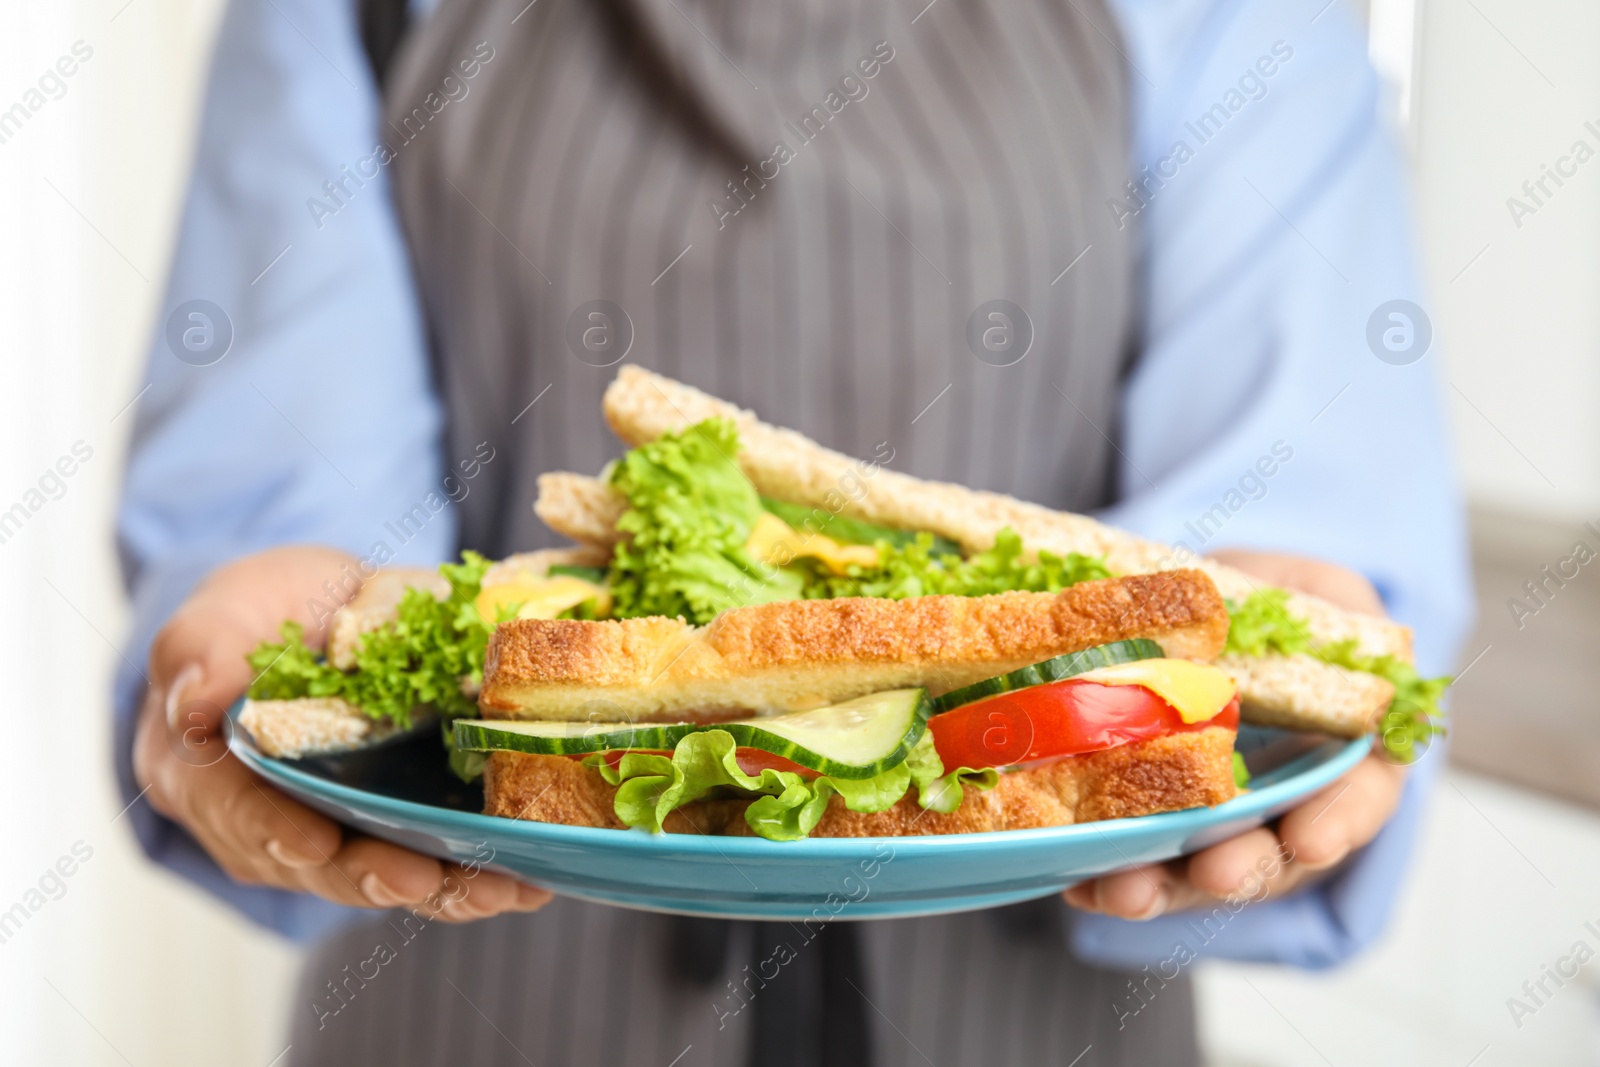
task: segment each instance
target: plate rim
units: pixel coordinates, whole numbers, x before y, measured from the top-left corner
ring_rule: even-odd
[[[287,761],[261,753],[237,722],[243,699],[229,709],[229,747],[252,771],[272,780],[293,785],[299,791],[358,810],[370,818],[386,817],[412,825],[454,821],[467,828],[481,826],[488,833],[538,843],[589,846],[610,852],[614,847],[679,858],[691,853],[728,861],[730,851],[754,859],[785,855],[804,856],[820,860],[859,857],[864,846],[894,841],[898,859],[902,848],[928,855],[956,848],[1063,844],[1092,835],[1118,831],[1159,833],[1168,827],[1178,829],[1200,817],[1209,826],[1264,816],[1280,803],[1309,796],[1354,768],[1371,750],[1371,737],[1346,740],[1329,736],[1322,745],[1344,741],[1343,747],[1318,764],[1262,789],[1249,791],[1219,805],[1060,826],[957,834],[886,837],[814,838],[779,843],[756,837],[655,833],[509,819],[387,796],[339,783],[292,766]]]

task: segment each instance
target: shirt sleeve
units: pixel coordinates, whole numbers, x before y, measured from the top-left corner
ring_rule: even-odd
[[[456,540],[440,456],[441,413],[430,380],[420,314],[378,144],[379,98],[356,33],[353,5],[312,0],[233,0],[224,17],[215,51],[175,257],[136,411],[118,523],[119,547],[135,620],[124,663],[143,664],[155,631],[205,574],[228,560],[280,543],[313,542],[342,548],[366,560],[432,564],[444,559]],[[147,683],[135,668],[124,665],[115,683],[115,761],[129,820],[147,854],[227,900],[251,918],[293,936],[315,937],[354,913],[306,896],[233,884],[185,832],[140,801],[131,766],[132,734]]]
[[[1471,621],[1473,609],[1461,503],[1448,452],[1426,314],[1400,309],[1415,332],[1382,340],[1392,300],[1428,307],[1418,276],[1403,166],[1380,112],[1378,87],[1359,32],[1338,3],[1116,0],[1137,102],[1135,184],[1106,205],[1113,216],[1140,228],[1145,268],[1142,352],[1124,390],[1120,476],[1122,496],[1106,521],[1204,554],[1226,546],[1281,551],[1328,559],[1363,573],[1375,583],[1393,616],[1415,628],[1418,668],[1430,676],[1448,670]],[[1239,910],[1215,938],[1200,938],[1187,915],[1134,923],[1089,914],[1074,918],[1074,947],[1087,959],[1125,967],[1171,958],[1179,941],[1197,954],[1319,967],[1338,963],[1371,942],[1385,927],[1414,840],[1426,792],[1443,758],[1436,745],[1410,777],[1399,813],[1373,842],[1319,888]]]

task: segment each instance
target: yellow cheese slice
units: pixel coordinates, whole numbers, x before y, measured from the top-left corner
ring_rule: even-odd
[[[611,595],[605,588],[570,575],[557,575],[552,577],[521,579],[484,588],[474,603],[480,616],[492,625],[499,617],[501,610],[520,604],[515,617],[525,619],[554,619],[562,613],[587,601],[596,601],[596,615],[608,615],[611,605]]]
[[[846,545],[820,534],[801,534],[775,515],[764,511],[757,521],[745,546],[746,552],[754,559],[771,566],[782,566],[796,558],[807,557],[817,559],[836,574],[845,574],[848,565],[855,564],[864,567],[878,566],[880,559],[877,547],[866,545]]]
[[[1130,662],[1093,670],[1077,676],[1074,680],[1092,681],[1108,685],[1137,685],[1149,688],[1177,710],[1181,719],[1187,724],[1206,721],[1218,715],[1236,695],[1236,687],[1231,677],[1219,668],[1185,660],[1157,658]]]

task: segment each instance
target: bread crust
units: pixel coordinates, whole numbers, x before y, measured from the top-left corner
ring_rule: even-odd
[[[897,600],[867,598],[785,601],[729,610],[702,629],[661,617],[609,621],[517,620],[500,625],[488,644],[480,706],[486,717],[641,721],[725,716],[728,712],[779,714],[900,687],[923,686],[938,694],[1064,653],[1135,637],[1150,637],[1170,656],[1208,661],[1221,651],[1229,627],[1225,606],[1208,577],[1195,570],[1084,582],[1058,593],[1013,592],[983,597],[932,596]]]
[[[1396,695],[1394,685],[1380,676],[1332,665],[1305,654],[1289,656],[1270,654],[1258,657],[1232,655],[1219,658],[1215,665],[1232,675],[1242,694],[1242,713],[1249,722],[1300,730],[1314,730],[1352,739],[1377,730],[1378,720]]]
[[[289,700],[246,700],[239,716],[239,722],[263,753],[274,758],[293,759],[344,752],[377,744],[401,732],[392,721],[373,719],[338,697],[309,697]],[[431,715],[419,710],[414,717],[415,724],[431,720]]]
[[[533,507],[536,516],[554,531],[581,543],[607,549],[621,538],[615,524],[626,508],[626,500],[619,492],[599,479],[565,472],[541,474],[537,480],[538,495]]]
[[[910,793],[885,813],[852,813],[836,795],[811,837],[896,837],[1030,829],[1128,817],[1220,804],[1236,795],[1231,768],[1235,731],[1216,726],[1193,732],[1178,733],[1003,774],[992,791],[966,790],[961,807],[949,814],[923,810]],[[485,814],[566,825],[623,828],[614,811],[615,787],[608,785],[598,771],[568,757],[491,752],[485,766]],[[711,800],[689,805],[672,813],[663,825],[667,832],[744,836],[752,833],[743,817],[747,800]]]

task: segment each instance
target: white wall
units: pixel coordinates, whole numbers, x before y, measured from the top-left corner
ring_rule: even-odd
[[[1462,466],[1475,503],[1557,519],[1600,518],[1600,276],[1600,65],[1594,60],[1594,42],[1600,39],[1600,5],[1584,0],[1429,0],[1421,5],[1421,42],[1416,105],[1419,209],[1434,285],[1436,316],[1450,386],[1446,386]],[[1581,138],[1597,153],[1529,218],[1516,227],[1505,202],[1565,154]]]
[[[14,1064],[265,1064],[280,1051],[293,952],[273,938],[248,929],[186,885],[155,871],[134,849],[111,782],[107,695],[125,622],[108,536],[129,415],[113,418],[132,398],[164,277],[207,44],[220,6],[216,0],[118,0],[68,3],[5,3],[0,41],[0,109],[16,103],[78,40],[91,55],[0,149],[0,202],[5,204],[0,261],[0,511],[15,503],[80,439],[93,455],[66,482],[65,495],[50,501],[0,548],[0,660],[10,743],[0,748],[0,807],[6,827],[0,857],[0,912],[29,897],[47,871],[77,845],[90,856],[46,903],[0,948],[0,1059]]]

